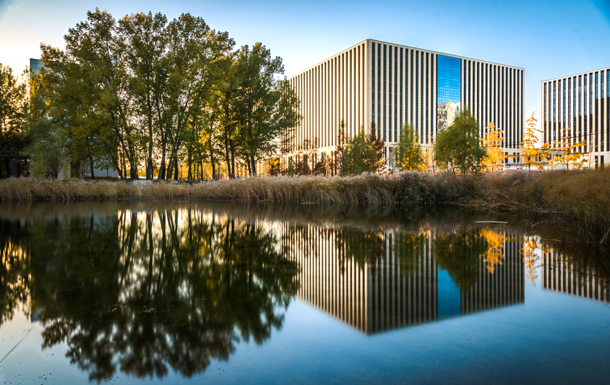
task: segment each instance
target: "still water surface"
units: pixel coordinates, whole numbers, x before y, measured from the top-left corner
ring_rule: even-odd
[[[518,227],[515,223],[493,223],[494,215],[452,210],[413,211],[407,209],[299,206],[295,208],[183,203],[84,203],[65,205],[0,206],[0,382],[10,384],[50,384],[83,383],[133,384],[154,383],[464,383],[610,383],[610,296],[607,266],[590,252]]]

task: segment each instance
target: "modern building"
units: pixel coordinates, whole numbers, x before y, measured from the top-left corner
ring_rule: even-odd
[[[291,151],[296,152],[308,146],[303,143],[314,143],[321,157],[333,155],[341,122],[344,121],[346,134],[351,138],[362,128],[370,128],[371,121],[375,123],[379,137],[386,142],[386,157],[398,140],[401,128],[406,122],[415,128],[419,143],[428,147],[432,145],[438,132],[450,125],[457,111],[465,107],[469,108],[479,123],[481,136],[490,121],[504,131],[504,145],[506,154],[517,154],[522,137],[523,119],[524,69],[516,67],[368,39],[288,79],[301,100],[300,111],[303,118],[292,139]]]
[[[31,71],[35,74],[39,74],[40,72],[40,68],[44,66],[41,60],[33,58],[30,58],[30,67]]]
[[[588,155],[589,167],[602,166],[610,161],[610,99],[608,95],[610,88],[610,67],[540,82],[541,84],[541,101],[543,141],[553,146],[559,142],[566,142],[572,145],[584,141],[586,145],[580,150]]]

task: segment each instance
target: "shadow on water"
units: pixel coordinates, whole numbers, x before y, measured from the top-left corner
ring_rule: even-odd
[[[0,206],[0,322],[8,322],[18,310],[43,325],[43,349],[66,342],[68,359],[99,382],[120,371],[141,378],[166,376],[170,369],[188,377],[204,372],[213,360],[228,360],[241,340],[264,344],[275,330],[282,329],[287,308],[295,297],[326,312],[367,335],[525,302],[524,280],[535,281],[540,273],[543,288],[610,302],[607,265],[598,261],[608,257],[569,247],[566,243],[504,223],[490,223],[490,214],[450,208],[428,210],[354,207],[213,205],[198,203],[112,203],[56,205]]]

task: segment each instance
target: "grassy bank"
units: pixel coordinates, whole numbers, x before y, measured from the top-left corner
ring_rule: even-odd
[[[188,200],[258,202],[290,204],[333,204],[433,206],[443,204],[466,204],[495,211],[510,212],[538,216],[543,220],[558,220],[577,228],[578,236],[588,237],[591,242],[610,243],[610,170],[589,171],[558,171],[539,173],[515,172],[460,177],[447,173],[433,175],[414,173],[404,173],[394,178],[387,178],[371,175],[338,178],[312,177],[268,177],[196,183],[192,184],[171,182],[135,183],[99,181],[74,181],[64,182],[46,179],[10,179],[0,181],[0,198],[1,202],[22,201],[139,200],[143,199],[166,200]]]
[[[583,241],[610,245],[610,170],[591,170],[589,171],[557,171],[541,173],[516,173],[503,176],[487,177],[482,185],[483,199],[478,202],[472,201],[477,205],[495,211],[513,212],[523,214],[540,222],[553,221],[565,227],[566,231],[564,236],[574,238]]]
[[[155,199],[159,200],[184,199],[215,201],[345,204],[374,205],[406,204],[423,205],[432,205],[445,203],[466,202],[480,196],[480,178],[461,178],[448,174],[431,175],[414,173],[409,173],[393,179],[370,175],[328,178],[324,177],[266,177],[194,183],[195,184],[168,182],[131,182],[86,181],[82,180],[65,182],[49,179],[23,178],[0,180],[0,202],[109,200]]]

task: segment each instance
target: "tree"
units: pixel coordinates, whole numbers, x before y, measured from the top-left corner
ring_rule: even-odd
[[[225,67],[226,54],[235,45],[226,32],[217,32],[211,29],[202,18],[193,16],[189,14],[183,14],[168,24],[168,50],[169,72],[167,105],[170,154],[167,179],[178,179],[178,162],[180,155],[180,150],[186,141],[189,146],[192,142],[197,140],[197,135],[192,134],[192,129],[199,130],[202,126],[198,118],[203,113],[215,85],[223,75],[221,69]]]
[[[333,163],[333,175],[337,175],[341,173],[343,162],[343,158],[346,148],[348,140],[345,130],[345,124],[344,120],[341,120],[339,126],[339,130],[337,135],[337,139],[335,147]]]
[[[422,152],[422,156],[421,171],[427,171],[434,168],[434,163],[433,150],[430,148],[424,148]]]
[[[505,154],[501,145],[505,139],[501,135],[503,131],[496,128],[494,122],[490,122],[486,128],[487,133],[485,134],[483,138],[480,138],[482,146],[486,149],[486,154],[482,159],[483,166],[488,170],[493,172],[495,167],[496,168],[501,166],[505,158]]]
[[[12,69],[6,66],[0,65],[0,155],[4,160],[6,165],[7,175],[9,175],[9,163],[19,158],[20,153],[27,144],[27,138],[24,134],[26,121],[28,114],[29,102],[26,82],[13,75]],[[0,164],[0,177],[2,176],[1,163]]]
[[[581,170],[586,161],[585,154],[580,151],[580,148],[585,145],[584,141],[577,143],[570,144],[570,138],[568,134],[567,136],[562,137],[562,140],[556,142],[552,148],[556,153],[554,162],[564,167],[569,170],[571,165],[574,169]],[[568,127],[567,131],[569,132],[572,129]]]
[[[417,140],[413,126],[406,124],[402,127],[397,147],[394,150],[396,164],[403,170],[421,170],[424,162],[422,150]]]
[[[134,97],[135,104],[138,114],[142,116],[143,139],[146,153],[145,157],[146,179],[153,179],[153,150],[155,146],[155,140],[162,139],[161,127],[163,123],[163,116],[162,111],[164,103],[165,89],[169,74],[165,57],[168,43],[166,31],[167,17],[159,13],[153,15],[149,11],[148,15],[143,13],[127,15],[118,22],[119,26],[118,31],[121,37],[119,44],[120,49],[126,52],[126,61],[133,75],[129,79],[129,91]]]
[[[374,125],[372,125],[371,134],[367,136],[362,129],[347,145],[343,154],[341,171],[341,175],[357,175],[363,172],[376,172],[378,169],[382,160],[381,150],[377,150],[380,142],[383,147],[383,142],[377,141],[374,131]]]
[[[377,137],[377,131],[375,122],[371,122],[369,129],[369,134],[367,138],[370,146],[374,153],[367,160],[370,164],[371,172],[376,172],[387,162],[383,156],[383,152],[385,143]]]
[[[263,152],[269,148],[271,143],[283,133],[283,128],[277,119],[274,119],[274,114],[281,96],[279,83],[276,76],[284,73],[284,68],[280,57],[272,58],[269,50],[261,43],[257,43],[251,48],[247,45],[241,47],[237,55],[237,72],[239,76],[239,89],[241,100],[244,106],[245,116],[244,123],[241,129],[244,137],[245,159],[251,176],[257,176],[256,162],[263,156]]]
[[[538,142],[538,134],[542,132],[536,128],[536,124],[537,120],[535,117],[535,112],[533,112],[530,118],[526,122],[526,127],[523,136],[522,141],[520,144],[522,151],[523,163],[527,164],[529,170],[531,170],[531,166],[539,167],[540,163],[540,150],[535,146]]]
[[[462,173],[477,172],[482,168],[481,160],[486,154],[486,150],[479,145],[478,134],[478,123],[467,108],[465,108],[457,114],[452,124],[445,130],[440,131],[437,136],[434,146],[434,159],[438,166],[450,166],[455,173],[455,167]]]

